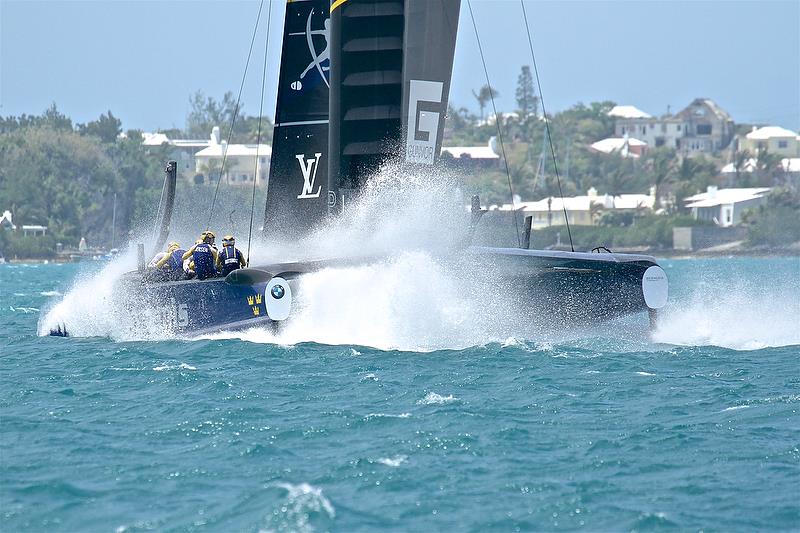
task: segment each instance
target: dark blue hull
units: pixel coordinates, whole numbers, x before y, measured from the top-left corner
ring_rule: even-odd
[[[243,329],[249,327],[277,324],[268,317],[265,299],[266,282],[252,285],[231,285],[222,278],[151,283],[143,282],[140,273],[129,273],[121,283],[119,289],[125,296],[122,312],[127,312],[133,326],[146,330],[151,327],[153,322],[170,334],[178,336],[190,334],[194,335],[223,330]]]
[[[450,262],[456,276],[468,276],[473,282],[473,289],[490,298],[494,291],[502,291],[506,295],[511,295],[516,311],[529,310],[537,319],[558,325],[599,322],[634,313],[651,312],[662,305],[649,303],[645,294],[647,273],[655,269],[664,274],[653,258],[644,255],[542,251],[507,248],[471,248],[441,258],[444,264]],[[274,328],[278,323],[270,318],[267,307],[269,280],[251,284],[221,279],[159,282],[146,281],[140,273],[131,272],[120,283],[120,290],[125,296],[125,310],[135,326],[150,327],[149,320],[159,324],[168,332],[177,336],[268,325]],[[292,279],[323,268],[356,266],[376,262],[382,258],[349,258],[270,265],[237,271],[244,274],[278,272],[281,276]],[[658,281],[666,289],[666,275]]]
[[[477,264],[485,264],[487,276],[484,281],[495,279],[504,291],[515,295],[518,305],[530,311],[530,315],[542,321],[558,325],[596,323],[636,313],[654,313],[656,309],[662,306],[661,302],[647,302],[645,296],[646,274],[651,267],[663,274],[654,257],[629,254],[567,252],[529,250],[510,248],[473,248],[469,249]],[[662,282],[666,292],[666,278],[664,274]]]

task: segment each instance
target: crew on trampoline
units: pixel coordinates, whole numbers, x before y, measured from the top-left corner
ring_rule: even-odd
[[[223,248],[219,253],[217,257],[217,270],[222,277],[226,276],[231,272],[235,270],[246,266],[246,261],[244,255],[240,250],[235,247],[235,240],[233,236],[228,235],[223,238]]]
[[[179,243],[173,241],[169,243],[166,253],[155,263],[155,268],[162,274],[165,279],[172,280],[180,280],[184,278],[183,259],[186,250],[181,249]]]
[[[214,231],[206,231],[201,234],[201,242],[195,245],[183,254],[182,258],[183,260],[191,258],[194,265],[194,271],[197,279],[202,280],[214,277],[217,273],[215,267],[217,262],[218,252],[214,246],[215,236]]]

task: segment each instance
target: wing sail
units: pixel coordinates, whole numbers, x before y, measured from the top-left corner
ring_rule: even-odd
[[[330,52],[330,29],[329,0],[296,0],[287,2],[285,19],[271,162],[265,211],[264,230],[268,235],[278,235],[284,238],[292,238],[303,234],[320,222],[327,212],[328,181],[327,177]]]

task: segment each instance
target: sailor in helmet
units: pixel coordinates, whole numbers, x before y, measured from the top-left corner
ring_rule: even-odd
[[[217,247],[215,243],[215,234],[213,231],[207,230],[201,234],[201,239],[208,237],[210,238],[210,246],[216,251],[218,251]]]
[[[165,279],[178,280],[183,279],[184,275],[183,266],[183,258],[185,251],[180,246],[178,242],[173,241],[169,243],[166,253],[156,264],[155,267],[164,273]]]
[[[235,240],[233,236],[228,235],[223,238],[223,248],[220,252],[217,259],[217,268],[221,276],[226,276],[232,271],[246,266],[246,261],[244,256],[239,249],[235,248]]]
[[[216,276],[215,265],[217,261],[218,252],[214,246],[215,234],[211,231],[206,231],[201,234],[200,243],[196,244],[182,255],[182,259],[185,260],[191,258],[194,265],[194,270],[198,281]]]

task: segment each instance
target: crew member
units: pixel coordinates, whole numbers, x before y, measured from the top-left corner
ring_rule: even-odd
[[[147,268],[156,268],[159,261],[163,258],[169,254],[165,251],[160,251],[153,257],[147,265]]]
[[[191,257],[194,264],[194,270],[198,281],[216,276],[215,266],[218,254],[216,248],[213,247],[215,236],[212,231],[205,231],[201,236],[201,243],[195,245],[183,254],[182,259],[187,259]]]
[[[192,257],[183,260],[183,268],[187,280],[194,279],[195,275],[195,270],[194,263]],[[194,244],[200,244],[203,242],[201,239],[197,239]]]
[[[156,268],[164,272],[164,276],[166,279],[177,280],[183,279],[184,275],[183,264],[183,257],[185,250],[181,249],[179,243],[173,241],[169,243],[166,254],[155,264]]]
[[[223,238],[223,248],[220,252],[217,259],[217,268],[221,276],[226,276],[232,271],[246,266],[246,261],[244,255],[235,246],[235,240],[233,236],[228,235]]]
[[[205,239],[206,237],[210,238],[210,242],[209,243],[211,247],[215,250],[217,250],[217,248],[215,242],[215,235],[213,231],[207,230],[201,234],[201,239]]]

